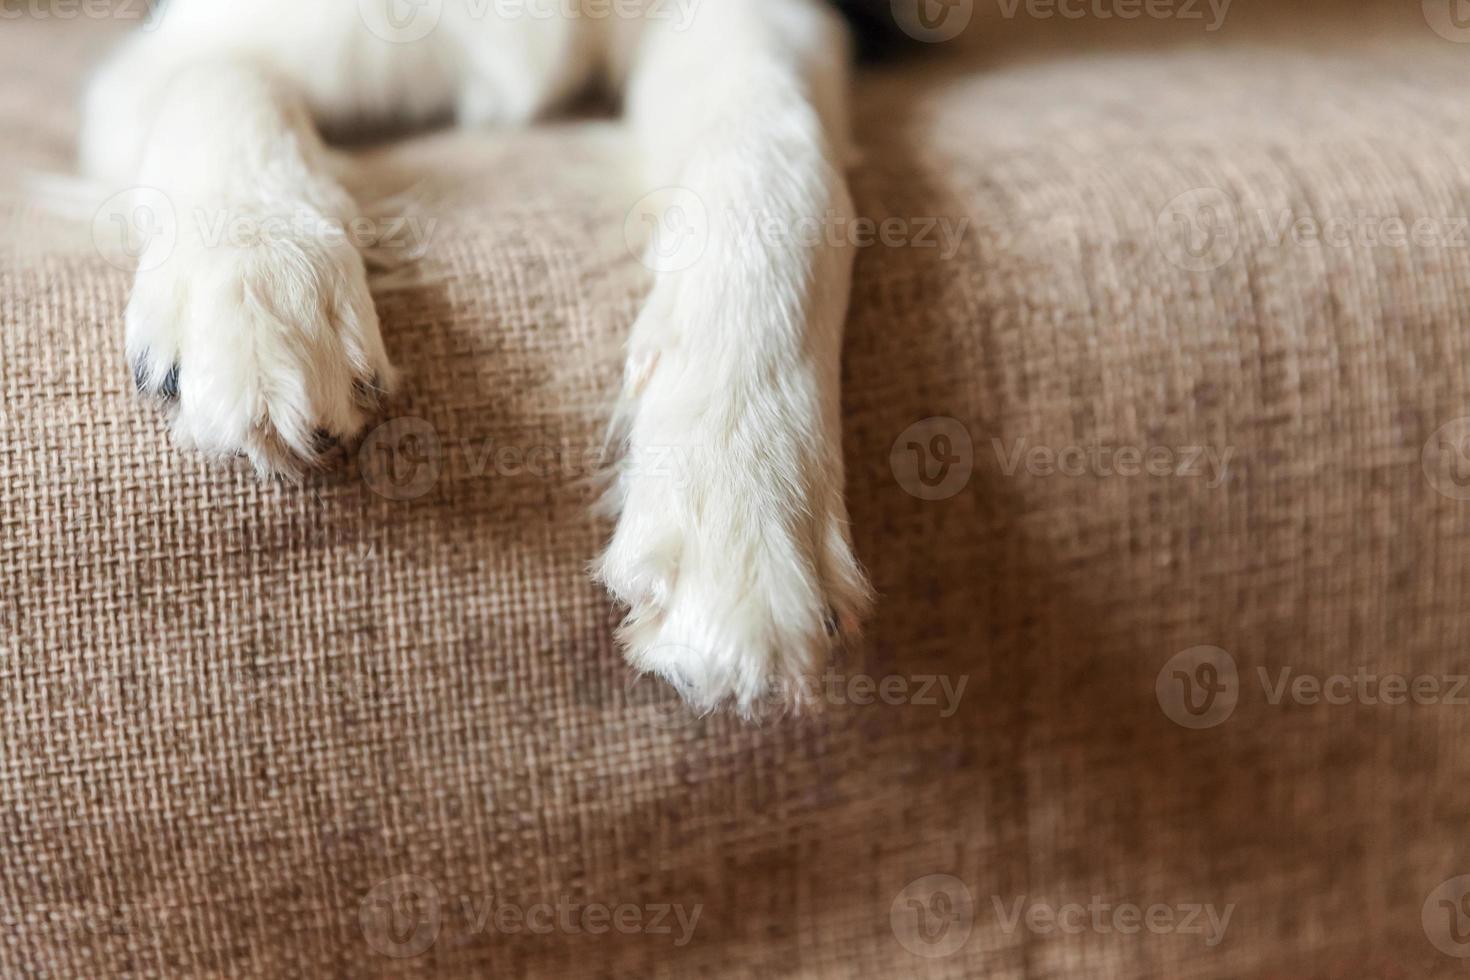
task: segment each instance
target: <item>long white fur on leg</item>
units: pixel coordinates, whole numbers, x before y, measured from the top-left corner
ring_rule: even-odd
[[[869,590],[850,546],[840,435],[839,359],[854,250],[841,236],[820,233],[851,221],[852,206],[842,173],[846,47],[841,27],[825,8],[808,0],[744,0],[703,6],[685,31],[651,22],[632,70],[627,101],[652,187],[679,188],[672,198],[701,212],[694,232],[705,236],[702,253],[690,266],[661,272],[633,333],[621,418],[628,451],[612,497],[622,516],[599,567],[600,577],[631,610],[620,634],[634,667],[663,675],[702,711],[729,702],[748,716],[772,704],[801,706],[804,681],[823,662],[837,634],[854,630],[868,606]]]
[[[261,472],[290,471],[315,458],[332,438],[356,436],[395,375],[383,347],[361,255],[349,233],[357,207],[329,174],[325,154],[303,101],[288,84],[250,57],[215,56],[180,65],[176,49],[164,69],[132,48],[100,78],[90,100],[83,157],[92,173],[133,189],[118,200],[123,210],[147,206],[157,228],[142,253],[125,316],[127,354],[140,390],[161,396],[173,406],[172,430],[177,443],[219,455],[246,454]]]

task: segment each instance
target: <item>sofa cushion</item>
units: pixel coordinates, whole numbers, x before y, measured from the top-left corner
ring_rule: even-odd
[[[593,473],[625,333],[647,284],[620,231],[632,199],[608,180],[626,146],[608,122],[561,123],[526,133],[429,134],[356,155],[359,177],[416,192],[422,263],[381,290],[385,338],[407,381],[364,448],[296,485],[171,450],[162,417],[132,393],[119,328],[129,280],[82,225],[41,213],[19,191],[19,175],[70,166],[81,75],[118,26],[30,15],[0,29],[0,145],[7,185],[0,229],[0,975],[1296,977],[1451,975],[1456,936],[1437,916],[1469,868],[1463,675],[1470,671],[1470,510],[1460,455],[1470,437],[1465,50],[1410,11],[1278,31],[1266,5],[1239,2],[1228,27],[1000,22],[968,52],[871,70],[857,85],[858,207],[887,238],[860,251],[846,357],[846,446],[855,541],[881,597],[866,640],[831,664],[821,714],[755,727],[723,715],[693,719],[657,684],[632,680],[611,639],[618,615],[585,571],[610,530],[589,512]],[[1440,693],[1395,705],[1385,675],[1432,679]]]

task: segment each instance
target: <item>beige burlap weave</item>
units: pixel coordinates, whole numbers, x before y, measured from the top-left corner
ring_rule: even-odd
[[[584,572],[609,530],[588,514],[587,474],[645,279],[620,233],[629,204],[602,179],[624,144],[607,123],[571,123],[522,134],[428,135],[364,158],[365,170],[432,185],[424,281],[383,295],[386,340],[407,381],[378,444],[410,447],[395,470],[348,459],[302,486],[274,485],[169,449],[161,417],[132,394],[118,324],[129,277],[80,237],[6,193],[0,217],[0,976],[826,976],[1263,978],[1457,976],[1466,968],[1459,876],[1470,875],[1470,690],[1470,498],[1461,451],[1470,437],[1469,49],[1434,31],[1418,6],[1278,30],[1240,0],[1223,26],[1006,20],[971,55],[870,71],[858,85],[859,207],[898,235],[861,251],[846,363],[846,445],[857,547],[882,597],[866,643],[834,664],[822,717],[751,728],[727,717],[689,720],[656,685],[633,686],[610,638],[618,615]],[[70,165],[80,76],[117,26],[30,15],[0,23],[0,155],[7,177]]]

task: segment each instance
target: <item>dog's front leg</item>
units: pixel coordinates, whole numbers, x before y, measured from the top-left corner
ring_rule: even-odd
[[[844,29],[826,8],[809,0],[744,0],[699,6],[689,24],[653,18],[646,27],[629,82],[627,106],[654,194],[648,217],[656,233],[647,254],[657,273],[652,294],[632,333],[621,418],[627,450],[614,494],[621,516],[599,574],[630,611],[621,635],[633,666],[665,676],[700,710],[728,702],[747,715],[766,703],[796,703],[838,633],[854,630],[868,602],[868,588],[850,546],[840,435],[839,359],[853,258],[849,235],[853,209],[842,173],[847,48]]]
[[[118,220],[136,223],[145,236],[125,317],[127,354],[139,389],[170,403],[176,441],[212,454],[248,456],[261,472],[290,471],[313,459],[335,437],[353,436],[364,426],[371,405],[392,378],[355,233],[356,205],[332,177],[304,98],[288,73],[269,58],[200,39],[227,33],[222,25],[207,33],[195,21],[181,20],[182,28],[136,37],[101,73],[90,90],[83,136],[84,165],[92,174],[126,190],[114,199]]]

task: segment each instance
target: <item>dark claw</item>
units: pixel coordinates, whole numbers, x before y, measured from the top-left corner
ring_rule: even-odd
[[[178,399],[179,393],[180,364],[174,363],[169,369],[159,389],[159,395],[165,399],[170,400]]]
[[[376,407],[383,394],[380,376],[375,373],[370,380],[358,379],[354,382],[354,393],[359,404],[369,407]]]
[[[152,393],[166,400],[175,400],[179,394],[180,365],[175,362],[170,368],[157,389]],[[149,380],[149,351],[143,350],[133,364],[132,370],[135,387],[140,394],[150,393]]]

